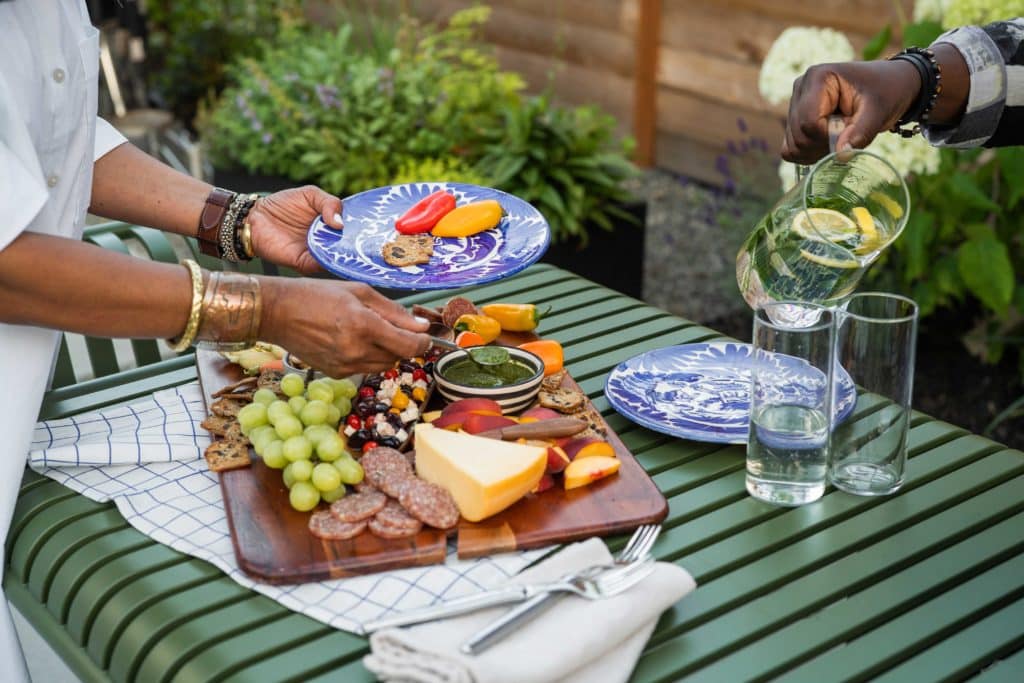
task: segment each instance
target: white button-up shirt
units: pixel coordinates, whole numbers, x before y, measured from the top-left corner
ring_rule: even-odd
[[[91,25],[83,0],[10,0],[0,3],[0,250],[4,249],[25,230],[77,239],[81,236],[90,200],[93,162],[125,140],[107,123],[96,118],[99,32]],[[3,551],[42,394],[47,386],[59,332],[0,323],[0,432],[5,436],[0,460],[0,567],[4,565]],[[0,594],[0,658],[5,682],[26,679],[5,599]],[[40,278],[46,277],[48,263],[44,260],[37,269]],[[50,258],[57,263],[61,254],[53,253]]]

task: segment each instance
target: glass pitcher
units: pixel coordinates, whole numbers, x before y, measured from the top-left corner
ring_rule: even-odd
[[[745,301],[754,309],[770,301],[789,300],[810,302],[830,306],[837,305],[855,289],[865,271],[904,229],[910,210],[909,191],[901,175],[884,159],[870,152],[856,150],[825,156],[759,221],[740,249],[736,263],[737,282]]]

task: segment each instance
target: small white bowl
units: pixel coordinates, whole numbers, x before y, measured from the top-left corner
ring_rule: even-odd
[[[487,398],[495,401],[501,406],[504,413],[516,413],[528,407],[534,400],[539,391],[544,375],[544,364],[541,358],[531,352],[514,347],[506,347],[512,358],[534,369],[534,373],[528,378],[509,385],[498,387],[474,387],[454,382],[444,377],[442,372],[448,363],[466,357],[464,352],[452,351],[442,356],[435,362],[434,377],[438,390],[444,399],[451,402],[467,398]]]

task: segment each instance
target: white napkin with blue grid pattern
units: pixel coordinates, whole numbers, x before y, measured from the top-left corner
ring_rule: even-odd
[[[502,583],[546,551],[538,550],[463,561],[457,559],[451,546],[445,564],[386,572],[360,577],[288,586],[273,586],[255,582],[237,567],[217,476],[208,470],[202,455],[210,440],[199,425],[206,415],[198,382],[158,392],[140,402],[37,424],[28,463],[35,470],[98,502],[113,501],[126,520],[142,533],[181,552],[211,562],[241,584],[274,599],[286,607],[343,630],[360,633],[363,623],[456,597],[472,594]]]

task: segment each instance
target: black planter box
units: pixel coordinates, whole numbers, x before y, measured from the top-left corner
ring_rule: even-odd
[[[235,192],[244,193],[270,193],[289,188],[301,186],[308,183],[296,181],[283,176],[252,173],[244,170],[214,168],[213,185]]]
[[[541,261],[555,265],[610,288],[638,299],[642,297],[645,224],[647,209],[646,202],[626,204],[622,208],[637,219],[635,223],[620,221],[610,232],[594,226],[589,227],[589,242],[582,248],[575,242],[552,244]]]

